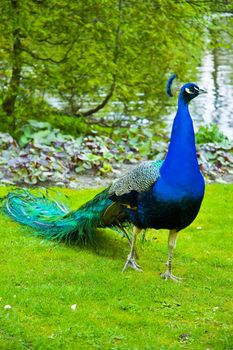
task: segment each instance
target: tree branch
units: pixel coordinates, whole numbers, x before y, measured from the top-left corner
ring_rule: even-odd
[[[115,88],[115,77],[114,75],[113,80],[112,85],[111,85],[109,93],[108,93],[100,104],[93,108],[86,111],[80,111],[80,112],[73,115],[73,116],[77,118],[80,117],[86,117],[91,115],[97,112],[103,108],[108,102],[112,96]]]
[[[38,60],[50,62],[54,64],[59,64],[63,63],[67,60],[68,56],[68,55],[71,51],[75,42],[75,40],[73,40],[70,46],[64,55],[62,59],[59,60],[55,60],[50,57],[44,58],[46,57],[41,57],[36,54],[28,49],[24,47],[21,47],[21,50],[25,52],[31,56],[33,58]]]

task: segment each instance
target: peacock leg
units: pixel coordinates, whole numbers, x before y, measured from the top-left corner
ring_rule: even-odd
[[[121,226],[121,229],[124,235],[124,238],[125,236],[128,240],[130,246],[131,248],[131,241],[129,236],[127,232],[124,227]],[[139,256],[136,250],[136,248],[134,245],[134,258],[137,259],[139,258]]]
[[[178,233],[176,230],[171,230],[169,231],[168,244],[168,260],[166,264],[167,265],[167,269],[165,273],[161,274],[161,278],[162,276],[165,280],[170,279],[175,280],[173,281],[177,282],[181,281],[181,278],[179,278],[173,275],[171,271],[172,271],[172,262],[173,250],[176,246],[176,241]]]
[[[133,234],[132,239],[130,245],[130,252],[128,256],[125,264],[122,271],[123,273],[128,266],[135,270],[143,272],[141,271],[143,271],[140,267],[136,262],[135,257],[136,252],[135,249],[136,240],[137,236],[141,231],[141,229],[135,226],[133,228]]]
[[[131,246],[131,241],[129,236],[125,228],[119,224],[119,226],[121,230],[123,233],[123,237],[127,238],[128,241]]]

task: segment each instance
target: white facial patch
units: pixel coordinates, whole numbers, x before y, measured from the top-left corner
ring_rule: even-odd
[[[194,92],[192,92],[189,88],[185,88],[185,91],[189,94],[194,94]]]

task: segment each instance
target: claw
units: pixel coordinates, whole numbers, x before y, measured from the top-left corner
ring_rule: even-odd
[[[164,272],[166,273],[161,274],[161,277],[165,279],[165,280],[172,279],[174,282],[179,283],[184,279],[175,276],[168,271]]]
[[[144,271],[142,270],[140,265],[137,264],[135,259],[130,256],[129,255],[124,266],[122,270],[122,272],[124,272],[128,266],[137,271],[142,272]]]

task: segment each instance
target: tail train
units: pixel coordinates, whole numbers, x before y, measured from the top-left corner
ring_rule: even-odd
[[[35,196],[26,189],[19,189],[10,193],[4,198],[2,206],[3,212],[14,220],[24,225],[32,227],[35,231],[35,235],[51,240],[60,240],[80,242],[81,241],[92,241],[95,237],[97,227],[108,227],[119,226],[119,218],[124,218],[125,214],[117,203],[112,202],[108,197],[108,188],[96,195],[93,199],[89,201],[76,210],[71,210],[61,203],[55,200],[51,199],[44,195]]]

